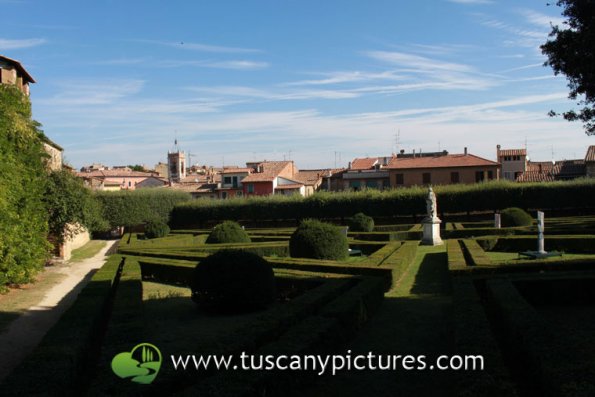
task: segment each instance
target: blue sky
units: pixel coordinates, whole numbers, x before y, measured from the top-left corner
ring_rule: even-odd
[[[278,1],[62,1],[0,0],[0,54],[20,60],[37,81],[31,93],[34,116],[42,124],[47,135],[65,148],[65,159],[77,168],[95,161],[110,165],[142,163],[151,166],[165,159],[176,135],[182,149],[192,153],[192,163],[222,166],[257,160],[294,159],[299,168],[344,166],[354,157],[388,155],[396,149],[461,152],[466,145],[470,152],[494,160],[497,143],[506,148],[528,147],[530,157],[535,160],[568,159],[584,157],[588,145],[595,144],[594,139],[585,135],[580,124],[547,117],[549,109],[566,110],[573,104],[567,98],[566,80],[542,65],[545,59],[538,48],[547,38],[551,22],[560,23],[560,10],[544,1],[449,0],[401,1],[292,0]]]

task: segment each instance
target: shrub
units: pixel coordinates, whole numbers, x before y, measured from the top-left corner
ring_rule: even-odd
[[[341,260],[347,257],[349,248],[347,238],[337,226],[315,220],[304,220],[292,235],[289,244],[291,257],[296,257],[333,260]]]
[[[145,227],[144,236],[149,239],[164,237],[168,235],[170,231],[169,226],[165,223],[161,221],[157,220],[146,222]]]
[[[206,241],[207,244],[228,243],[249,243],[252,241],[248,235],[237,222],[229,221],[224,221],[224,222],[216,226],[209,235]]]
[[[355,215],[349,220],[348,225],[351,231],[364,232],[372,232],[374,228],[374,222],[373,218],[366,215],[360,212]]]
[[[507,208],[501,211],[501,224],[503,227],[526,226],[530,226],[532,223],[532,217],[528,213],[521,209],[514,207],[510,207],[512,208]]]
[[[268,304],[274,301],[276,295],[275,280],[272,267],[266,260],[255,254],[239,250],[221,250],[201,261],[194,270],[192,284],[192,299],[199,307],[208,311],[221,312],[242,312],[255,310],[263,308]]]

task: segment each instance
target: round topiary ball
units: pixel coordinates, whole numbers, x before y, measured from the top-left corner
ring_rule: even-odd
[[[356,214],[351,218],[349,219],[348,224],[350,231],[359,232],[372,232],[374,228],[374,222],[373,218],[366,215],[360,212]]]
[[[195,267],[191,284],[192,294],[192,299],[199,307],[208,311],[226,313],[232,312],[237,313],[262,309],[275,300],[276,296],[275,280],[272,266],[263,258],[255,254],[240,250],[221,250],[209,256],[203,260]]]
[[[341,232],[340,228],[333,225],[315,220],[304,220],[291,236],[289,245],[291,257],[297,257],[318,259],[337,260],[345,259],[348,255],[349,248],[347,238],[344,233]]]
[[[533,220],[531,216],[525,211],[519,208],[511,207],[501,211],[501,224],[503,227],[526,226],[532,225]]]
[[[237,222],[231,221],[225,221],[222,223],[217,225],[212,231],[207,238],[206,243],[210,244],[225,243],[250,243],[251,240],[247,233]]]
[[[145,224],[144,233],[144,237],[150,239],[164,237],[168,235],[170,231],[169,226],[165,222],[159,221],[149,221]]]

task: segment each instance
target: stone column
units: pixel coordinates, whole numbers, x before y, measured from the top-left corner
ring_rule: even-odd
[[[546,252],[544,248],[544,214],[542,211],[538,211],[537,214],[538,239],[538,246],[537,251],[541,254],[545,254]]]

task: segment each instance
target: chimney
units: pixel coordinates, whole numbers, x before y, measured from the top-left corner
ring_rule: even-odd
[[[348,169],[351,169],[352,168],[352,164],[350,161],[348,164]]]
[[[402,150],[401,148],[400,153],[402,156],[405,152],[405,150],[403,149]]]
[[[468,150],[467,147],[464,147],[464,155],[467,155],[468,154]]]
[[[415,149],[413,149],[413,156],[415,159]]]

